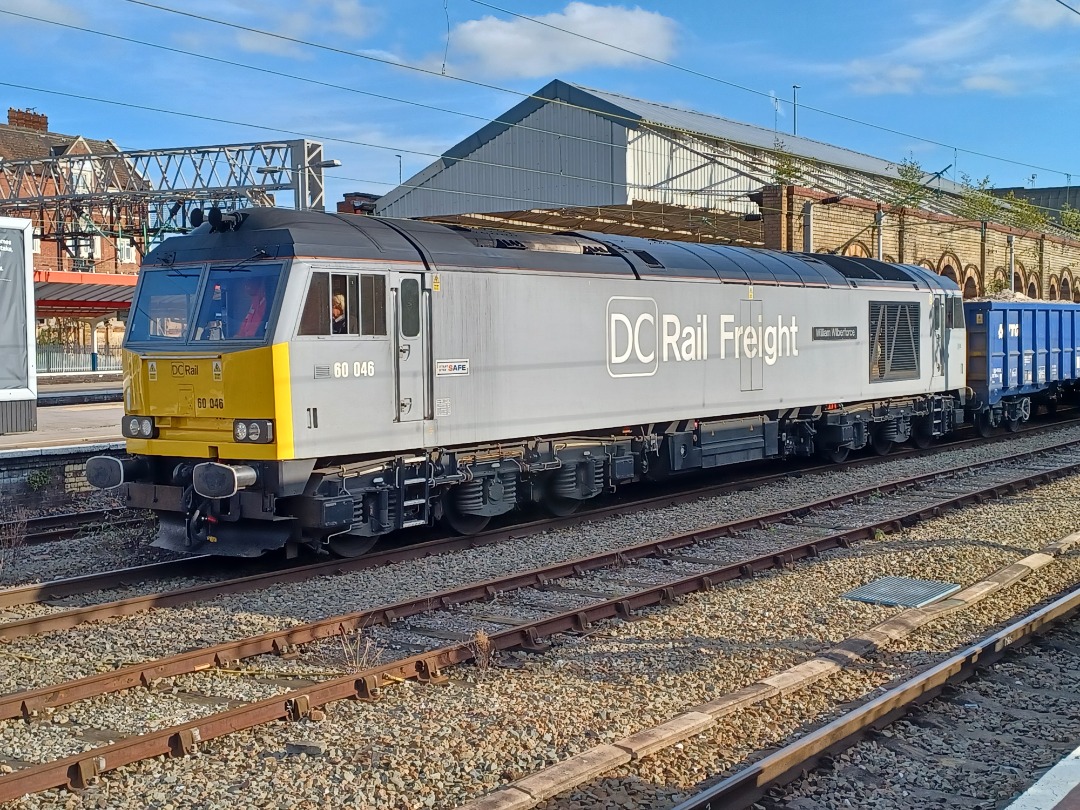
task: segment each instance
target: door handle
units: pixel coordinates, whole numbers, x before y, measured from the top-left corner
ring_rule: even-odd
[[[402,359],[408,359],[411,354],[411,344],[407,344],[399,346],[398,351]]]
[[[401,413],[408,413],[411,411],[412,403],[412,398],[402,398],[399,403],[399,409]]]

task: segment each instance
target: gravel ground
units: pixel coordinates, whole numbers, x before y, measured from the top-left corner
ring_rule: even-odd
[[[794,810],[827,810],[849,806],[871,806],[882,810],[949,807],[964,808],[994,808],[1011,801],[1043,773],[1076,748],[1080,714],[1080,628],[1074,627],[1058,630],[994,666],[992,671],[949,691],[911,716],[837,757],[833,768],[823,769],[789,786],[784,797],[769,806]]]
[[[823,487],[840,493],[867,486],[867,481],[835,481],[833,476],[812,476],[756,490],[604,521],[511,542],[325,578],[221,597],[213,601],[84,624],[69,630],[15,639],[0,652],[11,663],[0,672],[0,692],[38,688],[112,669],[123,664],[173,655],[193,648],[275,631],[334,615],[366,609],[613,548],[649,538],[707,526],[821,498]],[[809,516],[807,523],[826,531],[863,525],[920,498],[932,501],[931,493],[911,492],[889,499],[879,499]],[[785,547],[790,536],[784,532],[760,531],[698,544],[687,551],[726,563]],[[649,571],[664,563],[648,562],[634,568],[633,580],[613,589],[612,572],[600,572],[584,579],[586,588],[607,593],[630,592],[671,578],[659,579]],[[379,643],[393,649],[430,648],[430,640],[411,636],[394,640],[380,637]],[[8,617],[43,611],[48,607],[6,608]],[[1005,463],[992,473],[1006,479],[1018,473]],[[942,461],[918,460],[920,470],[941,469]],[[836,478],[865,478],[870,471],[837,473]],[[880,467],[870,483],[883,480]],[[546,605],[553,598],[550,592],[542,595]],[[916,460],[904,460],[897,465],[912,465]],[[579,600],[567,607],[588,603]]]
[[[449,807],[587,748],[662,722],[680,711],[805,660],[821,649],[894,613],[895,609],[837,599],[841,593],[882,575],[931,576],[967,584],[1071,531],[1080,521],[1080,478],[1070,478],[1005,501],[983,505],[845,550],[837,550],[792,571],[768,574],[686,599],[673,608],[652,610],[641,621],[609,623],[582,637],[564,637],[552,652],[540,657],[506,656],[501,666],[463,668],[443,687],[404,685],[386,690],[378,703],[347,701],[331,705],[323,722],[277,723],[204,745],[201,754],[181,760],[153,761],[117,771],[80,796],[52,791],[26,800],[24,807]],[[1080,555],[1072,554],[1036,574],[1037,579],[990,598],[968,613],[951,616],[922,631],[881,661],[881,667],[840,672],[807,692],[752,709],[683,744],[683,750],[662,753],[549,802],[545,807],[659,807],[669,805],[707,776],[723,772],[762,747],[779,744],[806,721],[884,685],[928,657],[950,651],[994,624],[1080,579]],[[250,679],[226,678],[232,699],[254,699],[246,690]],[[637,536],[647,536],[657,516],[637,515]],[[223,684],[205,685],[189,678],[183,689],[211,694]],[[77,707],[93,718],[98,698]],[[244,664],[269,671],[269,657]],[[41,752],[21,749],[26,758]]]

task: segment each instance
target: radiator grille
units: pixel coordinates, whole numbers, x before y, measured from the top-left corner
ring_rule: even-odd
[[[869,377],[871,382],[913,379],[919,378],[920,322],[920,304],[916,302],[870,302],[869,315]]]

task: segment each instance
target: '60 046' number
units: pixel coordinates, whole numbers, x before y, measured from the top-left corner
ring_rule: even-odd
[[[351,376],[359,377],[374,376],[374,361],[355,361],[350,363],[346,361],[334,363],[333,368],[333,373],[335,378],[347,378]]]
[[[202,410],[212,409],[215,410],[220,410],[224,409],[224,402],[223,398],[198,398],[196,401],[197,407]]]

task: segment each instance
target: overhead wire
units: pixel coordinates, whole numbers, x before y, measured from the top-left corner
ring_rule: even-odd
[[[0,13],[22,18],[55,25],[74,30],[139,45],[176,53],[190,57],[255,71],[338,90],[355,93],[396,103],[406,104],[437,111],[487,121],[480,116],[387,95],[372,92],[320,80],[208,55],[92,29],[40,18],[0,9]],[[293,131],[246,122],[242,122],[191,113],[186,113],[107,99],[103,99],[20,85],[0,82],[5,85],[18,88],[79,98],[97,103],[116,104],[149,111],[195,118],[238,126],[252,127],[271,131],[288,132],[306,137],[317,138],[355,145],[367,148],[421,155],[427,157],[442,157],[441,155],[389,145],[364,142],[341,138],[328,137]],[[284,39],[293,42],[319,48],[324,48],[363,58],[368,58],[394,66],[413,68],[408,65],[352,52],[252,28],[224,22],[188,12],[180,11],[143,0],[126,0],[134,4],[191,17],[209,22],[213,22],[250,32]],[[511,12],[480,0],[471,0],[478,4],[535,22],[539,24],[613,48],[681,70],[726,84],[750,92],[760,92],[718,78],[671,63],[641,54],[570,31],[551,24]],[[686,193],[698,196],[733,199],[746,196],[748,192],[722,192],[709,189],[668,189],[663,190],[672,193]],[[609,147],[616,146],[608,142],[561,133],[557,133],[516,122],[502,122],[496,119],[496,123],[502,123],[509,127],[516,127],[594,143]],[[567,176],[561,173],[521,167],[519,170],[541,174],[557,175],[564,180],[579,180],[592,183],[598,183],[622,187],[624,184],[603,181],[592,178]],[[527,202],[545,205],[560,204],[551,200],[531,200],[523,198],[509,198],[504,195],[492,195],[472,193],[463,193],[469,196],[479,196],[510,200],[516,202]],[[505,164],[480,161],[470,158],[455,158],[457,162],[474,163],[505,168]],[[525,96],[530,95],[490,85],[483,86]],[[594,206],[583,206],[579,203],[561,203],[565,206],[576,208],[591,208]],[[427,190],[453,194],[453,190],[423,187]],[[394,187],[394,184],[379,181],[365,180],[361,181]],[[610,210],[626,211],[623,207],[611,206]],[[961,150],[969,154],[977,154],[969,150]],[[1041,168],[1030,164],[1021,164],[1035,168]],[[544,97],[538,97],[545,101],[553,101]],[[451,75],[446,78],[460,79]],[[585,106],[579,109],[589,110]],[[1047,171],[1058,171],[1050,169],[1043,169]],[[432,72],[417,68],[424,72]]]
[[[226,21],[144,0],[124,0],[124,2],[268,37],[329,52],[370,61],[435,77],[444,78],[529,99],[562,104],[570,108],[592,111],[585,107],[561,100],[555,100],[448,73],[443,73],[404,62],[387,59],[364,53]],[[1067,176],[1078,172],[1069,172],[961,147],[808,105],[803,104],[801,108],[839,120],[960,152],[964,154],[1027,168],[1031,168]],[[771,94],[669,63],[662,63],[741,90],[772,99]],[[536,23],[535,19],[486,3],[481,4]],[[540,23],[571,35],[598,42],[589,37],[546,23]],[[653,58],[606,43],[601,44],[647,59]]]

